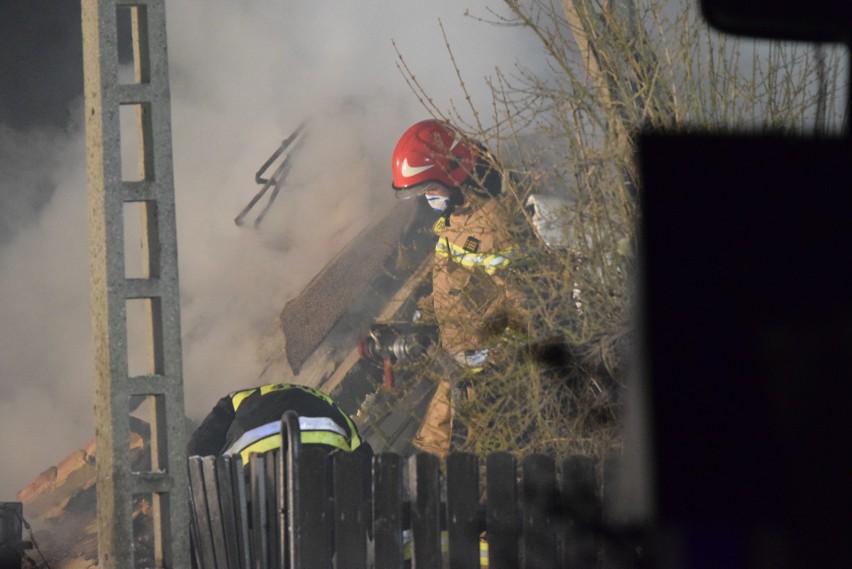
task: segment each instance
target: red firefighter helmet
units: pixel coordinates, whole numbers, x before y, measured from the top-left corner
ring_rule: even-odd
[[[393,152],[392,163],[393,187],[398,198],[404,199],[420,195],[431,189],[435,189],[437,183],[447,189],[457,188],[472,174],[477,157],[477,147],[451,126],[441,121],[429,119],[419,122],[408,128],[399,139]]]

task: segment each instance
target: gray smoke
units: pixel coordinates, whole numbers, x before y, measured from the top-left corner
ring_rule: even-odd
[[[188,415],[200,419],[223,393],[255,382],[264,364],[258,346],[275,340],[276,317],[286,301],[296,295],[337,251],[377,214],[391,205],[389,161],[396,139],[409,124],[427,116],[396,67],[395,40],[409,67],[441,108],[453,105],[470,118],[438,25],[440,17],[473,100],[487,113],[489,96],[484,77],[521,59],[530,65],[540,56],[532,39],[518,30],[494,27],[465,16],[465,11],[488,17],[485,0],[461,4],[451,0],[373,4],[329,2],[182,0],[167,2],[173,137],[181,290],[185,389]],[[0,499],[8,499],[35,476],[93,437],[92,395],[84,137],[81,125],[75,124],[60,132],[0,132],[0,381],[2,385],[0,455],[17,459],[4,461]],[[236,227],[232,220],[255,193],[254,173],[287,134],[307,118],[309,134],[286,184],[259,231]],[[42,202],[35,198],[37,184],[55,187]],[[79,99],[71,116],[82,117]]]

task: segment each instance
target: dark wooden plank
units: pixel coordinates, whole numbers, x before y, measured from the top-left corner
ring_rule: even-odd
[[[277,473],[276,493],[277,497],[277,513],[279,528],[279,551],[278,568],[285,568],[299,567],[301,563],[297,554],[297,550],[293,547],[295,532],[293,528],[293,521],[297,518],[295,513],[298,508],[298,477],[296,476],[294,462],[296,455],[295,451],[288,445],[288,449],[281,449],[276,460],[278,466]],[[287,436],[284,419],[282,419],[282,441],[287,442]],[[284,416],[291,412],[287,411]]]
[[[267,491],[265,506],[267,513],[267,540],[269,557],[267,562],[269,567],[275,569],[279,569],[279,550],[280,546],[279,542],[280,538],[278,525],[279,521],[278,510],[278,479],[277,474],[278,460],[278,454],[276,450],[265,453],[265,465],[264,474]]]
[[[439,461],[435,455],[419,453],[408,460],[409,476],[409,494],[411,501],[411,525],[413,540],[413,563],[419,569],[440,569],[442,564],[440,525],[441,503]]]
[[[275,513],[277,530],[278,556],[276,561],[278,569],[282,569],[299,565],[290,555],[290,545],[291,537],[289,532],[290,520],[288,502],[288,486],[290,478],[288,478],[288,449],[280,448],[274,453],[275,469]]]
[[[218,455],[215,459],[215,469],[216,481],[219,492],[219,498],[226,553],[227,565],[228,569],[240,569],[240,555],[237,538],[237,531],[236,512],[234,504],[233,486],[229,462],[230,458]]]
[[[374,502],[374,526],[375,564],[377,568],[388,569],[399,569],[403,568],[402,539],[402,462],[398,455],[391,453],[380,453],[374,457],[374,469],[373,474],[374,488],[373,498]]]
[[[207,456],[202,459],[202,472],[204,480],[204,486],[210,523],[211,535],[217,566],[227,569],[228,557],[225,542],[224,523],[220,503],[220,495],[216,473],[215,456]]]
[[[193,517],[195,521],[194,525],[196,529],[194,547],[197,559],[203,569],[216,569],[216,562],[210,524],[210,519],[207,504],[207,497],[204,486],[203,463],[202,457],[189,457],[188,463]]]
[[[238,549],[240,553],[240,569],[252,569],[251,544],[249,533],[250,522],[248,509],[249,495],[246,478],[246,469],[239,454],[226,458],[226,463],[229,467],[231,474],[231,478],[234,501]]]
[[[603,490],[601,500],[601,513],[602,523],[608,533],[608,537],[601,546],[602,569],[621,569],[647,566],[650,561],[646,558],[648,545],[645,541],[647,537],[636,531],[637,527],[632,525],[624,502],[626,489],[624,484],[623,459],[622,455],[610,455],[603,458]],[[794,563],[788,566],[799,566]]]
[[[336,565],[350,569],[367,569],[367,524],[369,520],[366,509],[367,503],[364,491],[366,471],[364,463],[367,457],[359,453],[340,452],[335,454],[333,461],[333,482],[334,494],[333,509],[335,532],[335,549],[338,561]]]
[[[191,569],[198,569],[201,567],[199,542],[200,538],[199,532],[197,515],[195,509],[192,481],[193,457],[189,457],[187,463],[187,467],[189,490],[189,498],[190,518],[189,522],[190,540]]]
[[[557,546],[555,528],[552,522],[558,499],[555,478],[555,465],[553,459],[544,455],[534,454],[524,458],[522,463],[523,475],[523,551],[524,567],[531,569],[549,569],[558,567]]]
[[[486,485],[487,495],[486,514],[487,536],[489,548],[489,569],[515,569],[520,566],[519,559],[520,512],[517,499],[517,461],[513,455],[503,452],[490,454],[486,460]]]
[[[23,550],[31,548],[28,544],[22,541],[23,523],[23,504],[19,502],[0,502],[0,566],[4,569],[21,569]],[[32,564],[28,563],[28,567]]]
[[[449,542],[449,569],[478,569],[480,565],[478,510],[479,493],[478,472],[478,460],[476,456],[466,453],[451,453],[447,459],[447,507]]]
[[[596,459],[590,456],[577,455],[566,458],[562,466],[562,497],[560,511],[562,546],[562,565],[567,569],[592,569],[598,566],[599,543],[596,535],[597,529],[600,525],[601,507],[598,491],[596,468]]]
[[[251,523],[250,531],[252,550],[253,569],[272,569],[268,567],[269,551],[269,545],[267,541],[267,531],[268,525],[267,510],[264,506],[267,499],[267,491],[265,473],[265,459],[263,455],[251,454],[249,460],[250,508]]]
[[[299,509],[297,522],[299,526],[298,539],[295,546],[299,548],[299,557],[304,568],[316,568],[323,569],[331,567],[332,546],[331,537],[332,520],[330,514],[329,501],[330,461],[327,451],[314,445],[305,445],[301,447],[297,465],[299,480]]]

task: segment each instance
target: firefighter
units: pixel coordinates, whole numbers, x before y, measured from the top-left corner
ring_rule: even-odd
[[[397,142],[392,159],[393,190],[398,198],[405,199],[422,196],[440,216],[433,228],[438,237],[434,253],[431,302],[421,303],[427,313],[431,310],[438,326],[440,347],[453,362],[457,370],[448,374],[448,380],[440,383],[413,442],[416,447],[443,457],[449,451],[453,417],[452,392],[459,393],[454,384],[459,376],[479,373],[487,363],[490,348],[512,322],[518,322],[518,306],[522,298],[507,285],[501,274],[517,254],[507,223],[506,200],[502,200],[504,179],[494,159],[482,145],[467,138],[448,124],[437,120],[424,120],[408,128]]]
[[[330,452],[351,452],[362,453],[371,459],[373,452],[368,442],[362,439],[353,421],[328,395],[309,387],[278,382],[233,392],[221,398],[192,435],[187,446],[188,456],[231,455],[240,455],[244,464],[248,464],[250,454],[278,449],[281,445],[280,427],[282,414],[289,410],[295,411],[299,416],[302,445],[316,445]]]

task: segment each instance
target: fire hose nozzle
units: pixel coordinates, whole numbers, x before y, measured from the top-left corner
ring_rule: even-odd
[[[437,330],[434,326],[418,325],[396,325],[382,323],[372,325],[367,336],[359,341],[358,347],[360,356],[365,359],[369,359],[379,363],[389,360],[393,363],[418,359],[426,354],[429,347],[437,341]]]

